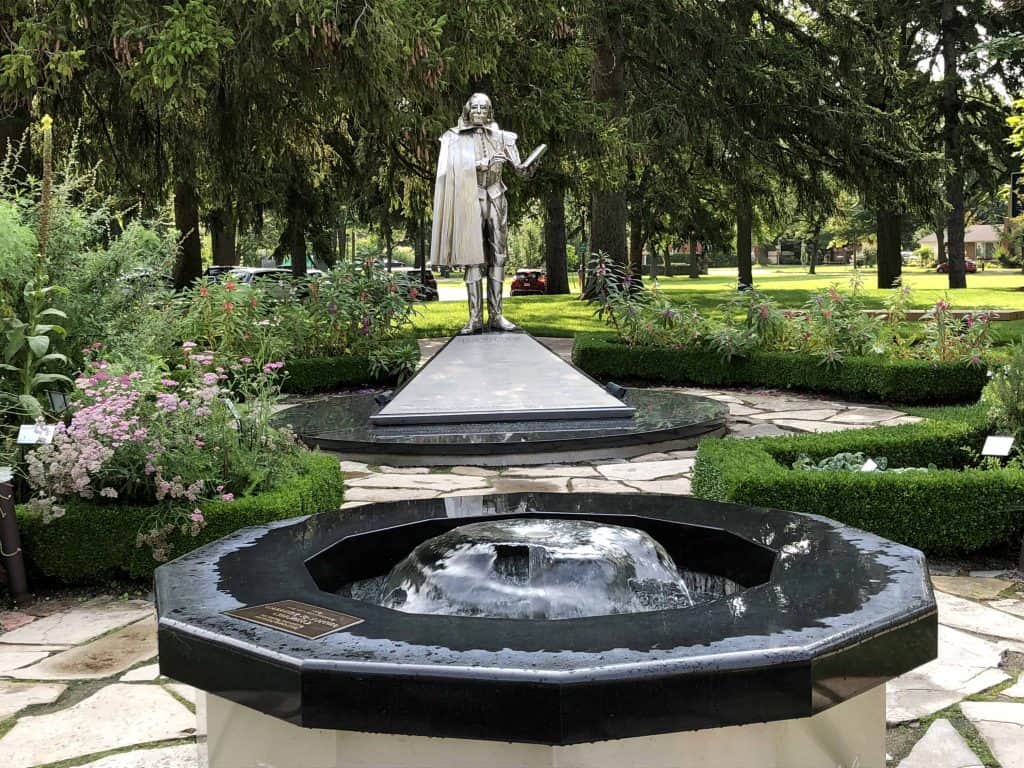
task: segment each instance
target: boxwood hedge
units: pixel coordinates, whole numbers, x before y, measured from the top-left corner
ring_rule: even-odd
[[[986,431],[984,425],[974,420],[948,423],[936,422],[826,434],[744,440],[704,440],[699,446],[694,470],[693,493],[700,497],[823,515],[937,555],[964,554],[1009,539],[1024,530],[1024,472],[1013,469],[963,469],[966,448],[979,449]],[[887,457],[891,466],[925,466],[933,462],[940,470],[908,473],[820,471],[791,470],[790,465],[801,452],[817,461],[844,451]]]
[[[284,369],[286,374],[282,386],[282,392],[293,394],[307,394],[347,387],[392,384],[396,381],[395,376],[381,376],[373,373],[369,355],[349,355],[344,357],[295,359],[287,361]],[[415,339],[395,342],[404,346],[415,347],[418,354],[418,346]]]
[[[137,534],[148,527],[153,511],[151,507],[77,500],[65,505],[66,514],[47,524],[20,505],[17,510],[25,556],[36,577],[67,584],[95,584],[114,578],[149,578],[157,565],[148,547],[138,548],[135,544]],[[343,497],[343,478],[336,458],[314,452],[301,456],[301,475],[283,488],[230,501],[204,502],[202,506],[207,524],[197,537],[179,535],[172,539],[172,558],[244,527],[335,509],[341,504]]]
[[[709,386],[759,386],[833,393],[854,398],[910,404],[970,402],[977,400],[987,380],[987,369],[960,363],[942,364],[916,360],[895,361],[866,357],[848,357],[841,364],[826,367],[818,359],[803,354],[780,352],[754,352],[748,357],[725,362],[714,352],[642,346],[631,347],[603,334],[581,334],[576,336],[573,351],[573,362],[594,378]]]

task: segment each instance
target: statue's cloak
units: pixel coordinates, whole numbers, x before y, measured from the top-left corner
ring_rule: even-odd
[[[441,146],[435,183],[431,246],[431,266],[454,265],[462,266],[482,264],[485,260],[483,247],[482,226],[477,180],[475,145],[472,131],[457,128],[449,129],[440,139]]]

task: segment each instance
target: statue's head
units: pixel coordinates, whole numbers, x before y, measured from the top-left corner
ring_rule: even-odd
[[[464,105],[462,117],[462,123],[474,126],[482,126],[490,124],[494,120],[492,104],[490,99],[486,94],[480,93],[474,93]]]

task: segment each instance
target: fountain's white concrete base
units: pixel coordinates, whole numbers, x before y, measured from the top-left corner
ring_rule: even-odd
[[[197,709],[201,734],[207,728],[207,768],[885,768],[885,686],[880,686],[810,718],[555,747],[485,741],[309,729],[302,728],[215,696],[200,694]]]

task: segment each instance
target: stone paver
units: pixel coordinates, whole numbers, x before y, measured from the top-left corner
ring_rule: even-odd
[[[781,436],[791,434],[791,433],[773,424],[739,424],[730,428],[730,437],[743,438],[750,438],[770,436]]]
[[[876,424],[905,416],[902,412],[890,409],[873,408],[863,407],[850,409],[831,417],[830,421],[864,424]]]
[[[46,658],[50,653],[37,646],[6,646],[0,643],[0,676],[5,676],[14,670],[34,664]]]
[[[83,765],[79,768],[198,768],[199,764],[197,744],[185,744],[177,746],[140,750],[112,755]]]
[[[386,465],[381,465],[378,469],[379,472],[389,474],[407,474],[414,475],[427,474],[431,471],[426,467],[416,467],[412,466],[408,467],[394,467]]]
[[[961,597],[979,600],[985,600],[994,598],[1007,589],[1013,586],[1013,582],[1000,579],[990,578],[958,577],[954,576],[932,576],[934,588],[943,592]]]
[[[159,664],[155,663],[139,667],[135,669],[131,670],[120,677],[120,681],[125,682],[149,682],[157,680],[160,676]]]
[[[22,679],[59,680],[100,679],[119,674],[142,661],[155,657],[157,653],[156,622],[153,617],[149,617],[88,643],[54,655],[37,664],[14,671],[11,676]]]
[[[107,685],[74,706],[44,715],[23,717],[0,740],[0,764],[6,768],[29,768],[40,764],[60,761],[139,744],[182,738],[194,734],[196,726],[196,716],[158,685],[118,684]]]
[[[822,421],[803,420],[791,419],[779,419],[774,422],[777,426],[800,432],[821,433],[842,431],[852,429],[857,429],[864,428],[868,425],[860,424],[851,424]]]
[[[939,610],[939,620],[942,624],[983,635],[1017,641],[1024,641],[1024,619],[1018,618],[996,609],[986,607],[966,599],[936,591],[935,595]]]
[[[434,498],[439,495],[437,491],[429,490],[418,490],[406,488],[391,489],[387,488],[368,488],[346,487],[345,492],[346,504],[341,508],[346,508],[352,502],[387,502]]]
[[[492,479],[491,485],[495,493],[509,494],[514,493],[563,493],[568,492],[569,477],[544,477],[536,480],[532,480],[526,477],[498,477]]]
[[[193,705],[196,705],[197,696],[197,692],[195,688],[189,685],[178,683],[170,683],[164,686],[172,691],[181,698]]]
[[[340,468],[343,473],[348,474],[367,474],[371,472],[370,467],[366,463],[349,460],[342,460],[340,463]]]
[[[79,606],[73,610],[52,614],[0,636],[0,643],[21,644],[77,644],[98,636],[109,631],[152,615],[154,606],[144,601],[136,600],[121,601],[111,598],[97,598]]]
[[[691,482],[687,477],[669,480],[639,481],[629,481],[629,485],[641,492],[646,493],[662,494],[689,495],[691,492]]]
[[[37,617],[30,614],[18,611],[0,611],[0,632],[8,632],[35,621]]]
[[[694,459],[675,459],[667,461],[648,462],[639,464],[615,464],[599,465],[596,470],[607,479],[627,482],[652,480],[679,475],[691,471],[694,464]]]
[[[817,421],[823,422],[835,416],[839,413],[837,410],[827,409],[809,409],[807,410],[799,410],[776,412],[769,412],[759,413],[751,415],[752,419],[764,421],[786,420]]]
[[[598,477],[598,470],[591,466],[546,465],[533,467],[511,467],[503,471],[502,475],[506,477],[526,477],[533,478],[556,477]]]
[[[913,748],[909,755],[898,764],[897,768],[984,768],[981,761],[947,719],[938,719],[932,723],[925,735]]]
[[[994,608],[1018,617],[1024,618],[1024,600],[1018,599],[1008,598],[989,602],[988,605]]]
[[[674,458],[670,454],[662,452],[656,452],[641,455],[629,459],[630,462],[636,463],[662,461],[668,461]]]
[[[619,482],[605,479],[583,478],[573,478],[571,482],[572,491],[575,493],[636,493],[635,489],[629,486]]]
[[[1018,703],[986,702],[966,702],[961,705],[962,712],[976,727],[992,753],[1004,768],[1024,768],[1024,704]]]
[[[887,684],[887,722],[900,723],[925,717],[960,701],[968,696],[987,689],[1006,681],[1009,677],[997,669],[1003,654],[996,644],[940,624],[937,659]]]
[[[1022,674],[1014,685],[1002,691],[1002,695],[1017,698],[1024,698],[1024,674]]]
[[[458,466],[451,469],[452,474],[479,477],[492,477],[499,474],[498,470],[490,469],[482,467],[466,466]]]
[[[39,704],[50,704],[57,700],[67,687],[62,684],[40,684],[0,681],[0,722],[6,719],[27,707]]]
[[[729,410],[729,414],[733,416],[748,416],[761,413],[755,408],[746,405],[730,402],[728,402]]]
[[[483,478],[460,476],[444,474],[414,475],[384,473],[370,475],[350,480],[346,485],[350,488],[373,488],[406,489],[424,491],[447,492],[480,487],[486,484]]]

